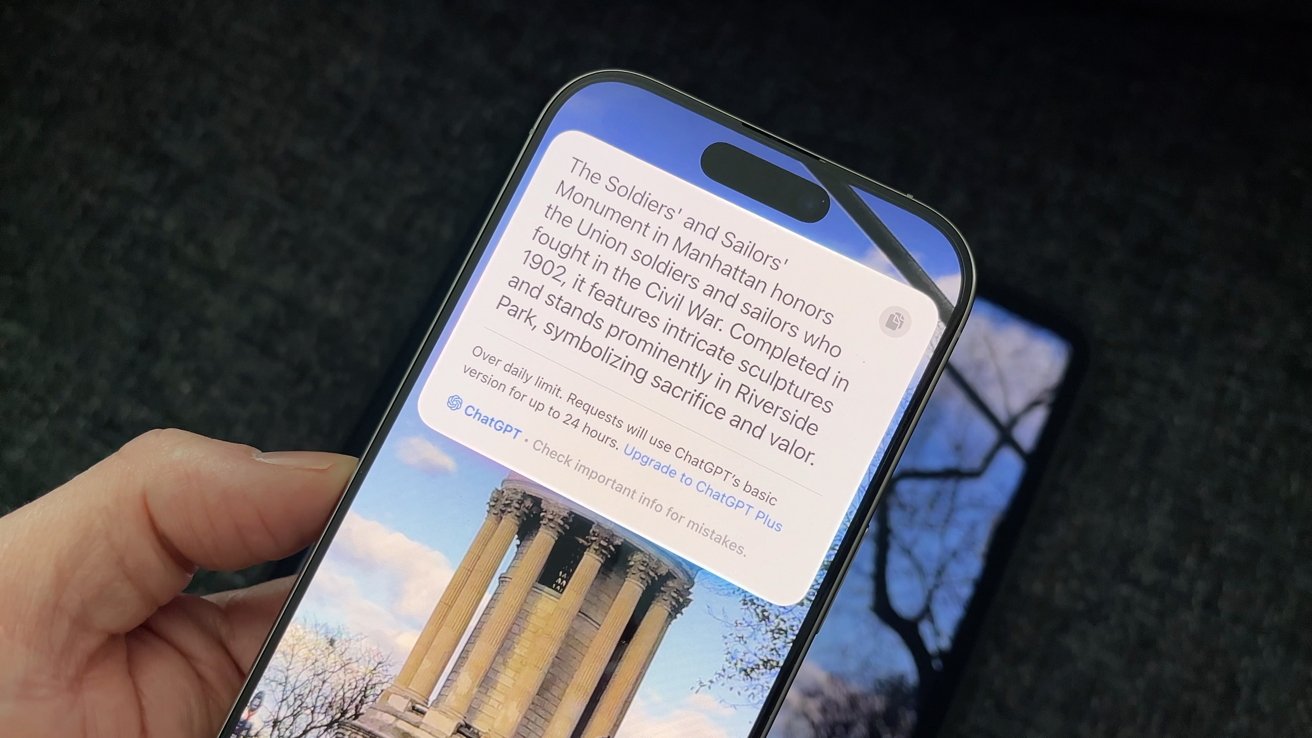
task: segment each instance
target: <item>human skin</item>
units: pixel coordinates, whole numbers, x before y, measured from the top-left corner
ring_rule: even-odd
[[[96,738],[214,738],[290,588],[288,579],[204,598],[181,593],[197,568],[232,570],[288,556],[309,544],[322,529],[357,462],[352,457],[316,452],[269,453],[176,430],[147,432],[58,489],[0,519],[0,734],[7,736],[62,736]]]

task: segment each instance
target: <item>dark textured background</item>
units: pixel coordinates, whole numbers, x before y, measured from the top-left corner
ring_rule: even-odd
[[[1312,328],[1312,194],[1312,62],[1307,25],[1275,5],[1250,18],[1208,2],[1206,13],[1168,9],[1057,15],[1047,12],[781,11],[705,2],[679,7],[551,8],[499,1],[472,8],[431,2],[403,5],[209,2],[139,8],[0,3],[0,506],[13,506],[59,483],[145,428],[170,424],[270,448],[339,446],[345,439],[410,326],[505,172],[542,103],[565,80],[589,68],[618,65],[647,72],[939,207],[968,235],[986,280],[1026,292],[1082,326],[1093,352],[1084,394],[986,624],[951,735],[1306,735],[1312,732],[1312,461]]]

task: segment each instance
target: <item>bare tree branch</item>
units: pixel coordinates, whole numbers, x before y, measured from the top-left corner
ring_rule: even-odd
[[[341,629],[316,623],[298,624],[289,627],[262,680],[260,692],[265,703],[261,730],[249,734],[271,738],[309,738],[323,735],[336,726],[358,718],[386,685],[393,668],[389,657],[361,636]]]
[[[922,693],[930,687],[924,682],[931,681],[935,672],[934,659],[920,631],[918,622],[905,617],[893,606],[889,595],[888,582],[889,557],[892,537],[888,506],[882,504],[876,511],[877,525],[874,538],[875,548],[873,611],[903,642],[910,654],[921,682],[917,689]]]
[[[1029,401],[1006,422],[993,418],[998,434],[994,442],[976,464],[969,467],[953,466],[930,469],[908,469],[896,472],[889,483],[894,485],[905,480],[942,479],[963,479],[978,478],[987,472],[997,455],[1005,448],[1011,448],[1023,459],[1028,458],[1028,451],[1015,440],[1013,433],[1014,429],[1030,413],[1048,406],[1051,402],[1053,389],[1049,389]]]

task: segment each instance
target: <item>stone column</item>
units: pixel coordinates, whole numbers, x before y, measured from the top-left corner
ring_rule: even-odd
[[[454,687],[448,696],[437,705],[437,717],[431,711],[428,717],[435,717],[437,726],[446,730],[454,729],[464,718],[478,690],[523,606],[528,593],[540,575],[544,563],[562,532],[569,526],[572,516],[565,507],[556,503],[543,502],[539,525],[516,564],[509,572],[494,608],[485,614],[476,641],[467,646],[469,650],[468,657],[458,672],[454,674]]]
[[[614,735],[670,622],[679,615],[690,600],[688,584],[675,580],[665,583],[653,601],[618,664],[583,733],[581,738],[607,738]]]
[[[454,577],[441,599],[447,601],[447,594],[452,594],[449,606],[439,627],[419,663],[415,673],[407,687],[410,693],[421,695],[422,701],[428,701],[439,678],[449,663],[491,581],[515,537],[522,522],[532,512],[531,499],[521,492],[506,489],[496,502],[497,524],[479,553],[475,555],[472,548],[460,565],[470,562],[464,581],[458,583]]]
[[[635,550],[629,555],[625,580],[584,654],[541,738],[569,738],[612,656],[620,638],[645,590],[661,573],[655,560],[648,554]]]
[[[487,515],[429,618],[388,692],[401,694],[412,701],[427,701],[429,694],[412,691],[410,686],[418,670],[426,658],[431,658],[429,651],[448,613],[457,599],[465,590],[471,569],[475,567],[483,555],[489,539],[493,536],[502,515],[501,503],[504,493],[500,488],[492,493],[487,506]]]
[[[535,666],[518,671],[520,675],[499,711],[490,731],[492,738],[509,738],[514,734],[537,693],[602,566],[620,544],[620,539],[602,526],[595,524],[582,541],[585,549],[564,590],[555,603],[547,629],[543,633],[531,635],[531,646],[535,646],[527,657]]]

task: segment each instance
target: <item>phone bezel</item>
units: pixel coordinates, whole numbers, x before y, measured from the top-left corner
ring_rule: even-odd
[[[217,737],[225,738],[234,728],[274,653],[273,645],[280,641],[370,468],[405,401],[409,397],[436,342],[448,322],[459,295],[464,292],[494,233],[555,115],[574,94],[588,86],[605,82],[620,82],[636,86],[722,124],[793,158],[810,158],[837,171],[871,193],[916,214],[934,226],[951,243],[961,271],[960,289],[950,318],[909,403],[839,545],[812,604],[749,733],[749,738],[766,734],[845,573],[887,481],[961,333],[975,296],[976,276],[973,258],[964,238],[945,217],[917,200],[766,132],[699,99],[640,73],[612,69],[590,72],[572,80],[555,93],[536,120],[473,243],[459,263],[457,275],[445,293],[423,339],[373,431],[358,464],[324,530],[303,559],[291,591],[262,647]]]

